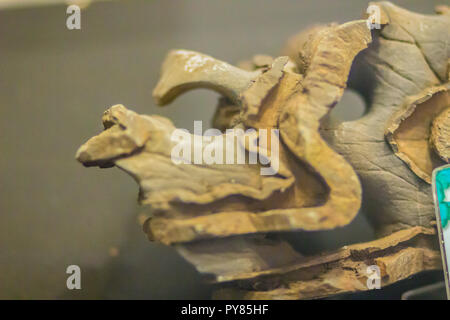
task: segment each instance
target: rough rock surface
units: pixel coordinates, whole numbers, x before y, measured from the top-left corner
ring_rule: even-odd
[[[325,124],[322,133],[329,143],[350,162],[360,177],[363,188],[363,210],[368,213],[380,235],[390,234],[395,231],[418,225],[428,227],[435,220],[430,185],[431,170],[438,165],[446,164],[433,150],[430,141],[431,123],[436,115],[449,106],[448,62],[450,55],[450,15],[420,15],[400,8],[388,2],[377,3],[381,9],[382,29],[374,31],[375,35],[373,42],[355,61],[356,69],[349,81],[349,85],[360,92],[364,97],[368,106],[366,114],[361,118],[351,122]],[[448,134],[444,139],[450,140]]]

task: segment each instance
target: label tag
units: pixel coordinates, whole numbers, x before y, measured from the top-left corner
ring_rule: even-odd
[[[432,185],[437,225],[439,234],[439,239],[441,252],[446,285],[447,299],[450,299],[449,276],[448,267],[450,263],[450,209],[450,164],[436,168],[433,172],[432,179]]]

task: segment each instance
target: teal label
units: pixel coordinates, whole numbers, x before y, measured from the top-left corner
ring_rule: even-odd
[[[449,221],[450,209],[450,167],[446,167],[436,172],[434,182],[435,182],[436,198],[436,204],[438,207],[442,225],[443,229],[448,225]]]

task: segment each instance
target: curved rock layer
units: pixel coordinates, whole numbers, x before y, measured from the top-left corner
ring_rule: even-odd
[[[138,115],[122,106],[115,106],[108,110],[103,120],[106,130],[80,147],[77,158],[86,165],[115,165],[131,174],[139,182],[141,203],[150,205],[156,214],[146,225],[146,231],[152,239],[168,244],[208,238],[278,231],[330,229],[348,224],[360,209],[361,191],[357,176],[349,164],[325,143],[318,131],[321,120],[341,97],[353,59],[370,41],[370,33],[365,21],[361,20],[330,28],[316,37],[308,69],[303,75],[291,72],[289,68],[291,63],[287,57],[276,58],[264,71],[246,71],[198,53],[181,50],[171,52],[163,66],[161,78],[154,92],[157,102],[165,103],[184,91],[200,87],[210,88],[222,92],[239,106],[240,114],[234,129],[256,129],[255,139],[259,139],[259,153],[273,154],[272,144],[261,144],[260,130],[279,130],[280,140],[276,175],[261,175],[262,164],[210,164],[203,162],[195,163],[194,155],[190,155],[189,164],[175,164],[171,156],[176,144],[173,140],[174,127],[167,119]],[[204,153],[209,137],[189,137],[193,140],[202,139]],[[246,141],[240,141],[248,157],[252,151]],[[245,79],[247,86],[235,79]],[[340,57],[330,61],[329,56]],[[223,155],[230,151],[224,147]]]

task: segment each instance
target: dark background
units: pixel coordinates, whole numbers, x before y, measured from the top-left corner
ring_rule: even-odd
[[[101,117],[103,111],[112,105],[120,103],[139,113],[158,114],[170,117],[177,126],[192,129],[194,119],[209,123],[216,104],[217,94],[202,90],[187,93],[166,108],[157,108],[150,94],[157,81],[160,65],[169,49],[178,48],[200,51],[229,62],[234,63],[260,53],[277,56],[287,38],[311,24],[322,22],[343,22],[360,18],[368,3],[363,0],[290,0],[276,1],[254,0],[237,1],[225,0],[160,1],[130,0],[94,3],[81,13],[81,31],[66,30],[66,6],[61,5],[14,9],[0,11],[0,299],[73,298],[209,298],[211,288],[202,282],[196,271],[171,248],[148,242],[138,221],[141,210],[137,204],[137,186],[131,178],[117,169],[85,168],[74,160],[75,152],[82,143],[102,130]],[[372,232],[363,215],[359,215],[350,228],[324,234],[312,244],[321,248],[371,239]],[[82,291],[69,291],[66,287],[66,267],[72,264],[80,265],[82,272]],[[435,5],[446,1],[422,0],[393,1],[413,11],[432,13]],[[361,103],[356,96],[346,95],[343,105]],[[354,117],[354,107],[341,111],[342,117]],[[293,236],[300,242],[305,238]]]

